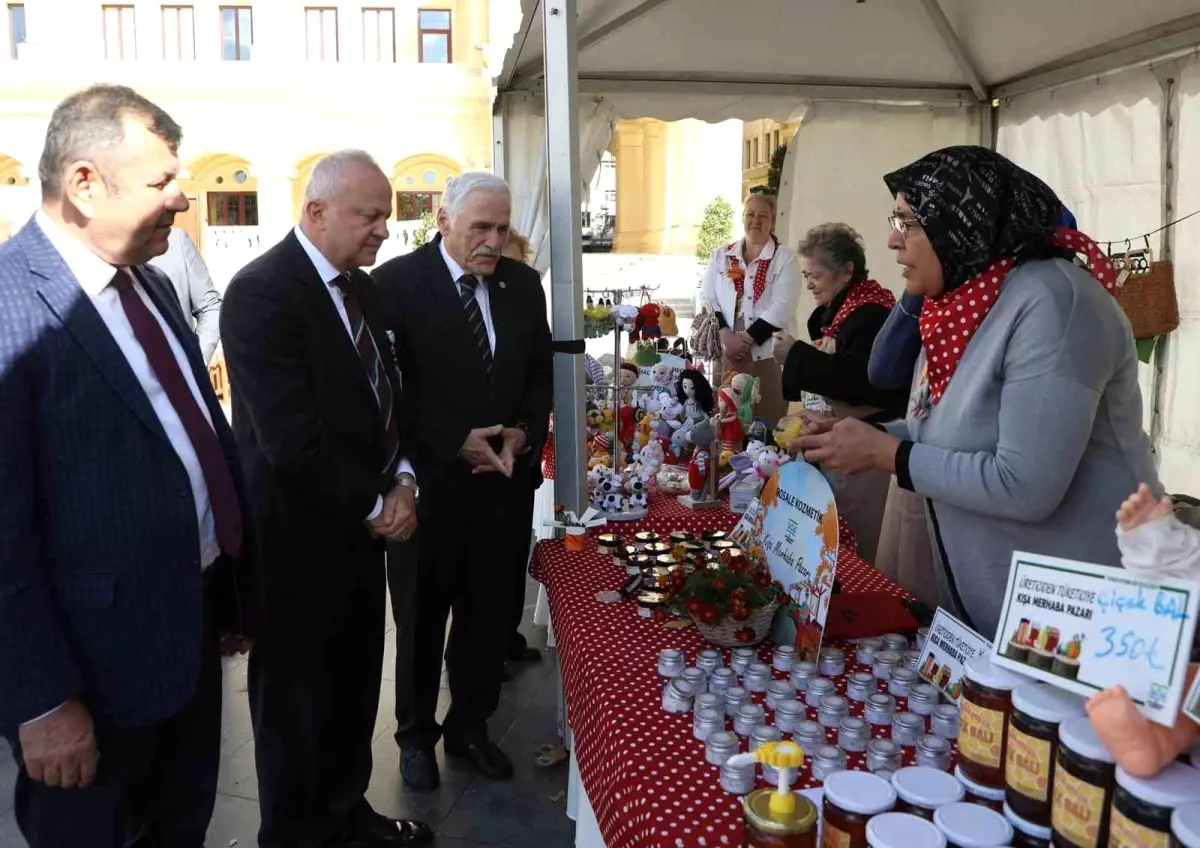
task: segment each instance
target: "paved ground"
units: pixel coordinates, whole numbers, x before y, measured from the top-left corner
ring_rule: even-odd
[[[513,759],[517,774],[512,782],[498,783],[477,778],[469,770],[441,760],[442,786],[438,792],[422,796],[406,792],[398,772],[399,753],[392,736],[394,725],[394,626],[388,613],[388,641],[374,745],[374,771],[368,798],[376,810],[393,816],[425,819],[438,833],[435,845],[447,848],[567,848],[573,844],[573,823],[565,816],[566,765],[543,770],[532,763],[540,745],[557,742],[555,681],[557,672],[553,651],[546,650],[544,662],[519,669],[515,680],[505,685],[500,707],[490,723],[491,734]],[[256,848],[259,819],[253,748],[247,700],[245,659],[226,661],[221,773],[216,807],[207,842],[208,848]],[[15,770],[7,745],[0,740],[0,848],[26,848],[12,816],[12,786]],[[532,644],[542,648],[546,642],[543,629],[530,627],[536,584],[530,582],[525,628]],[[449,705],[449,691],[443,687],[441,711]]]

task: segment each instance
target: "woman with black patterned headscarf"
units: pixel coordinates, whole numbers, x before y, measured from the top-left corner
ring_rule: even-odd
[[[889,246],[896,252],[908,293],[925,297],[919,320],[921,347],[907,419],[880,430],[855,420],[843,420],[828,431],[798,440],[805,457],[850,474],[881,467],[895,473],[900,486],[926,498],[933,536],[944,567],[938,576],[942,605],[954,609],[984,635],[995,631],[1013,552],[1019,550],[1119,566],[1112,516],[1124,497],[1143,481],[1160,490],[1142,426],[1142,401],[1137,379],[1137,358],[1129,325],[1112,295],[1116,288],[1114,268],[1087,235],[1058,225],[1063,205],[1047,185],[999,154],[980,147],[952,147],[934,152],[884,178],[895,202]],[[1077,254],[1087,257],[1088,271],[1071,261]]]

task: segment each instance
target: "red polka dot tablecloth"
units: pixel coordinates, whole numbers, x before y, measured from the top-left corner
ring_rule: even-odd
[[[587,552],[568,553],[561,540],[543,540],[536,545],[530,571],[547,588],[568,711],[581,778],[608,848],[682,848],[741,845],[743,835],[740,799],[719,788],[719,769],[704,760],[704,744],[692,736],[692,716],[668,714],[661,708],[661,687],[656,674],[657,654],[664,648],[681,648],[689,665],[707,644],[694,628],[675,630],[639,617],[633,601],[602,605],[595,597],[598,591],[619,588],[626,574],[593,546],[596,532],[615,532],[632,541],[632,534],[646,529],[665,535],[675,530],[732,529],[738,517],[724,508],[699,513],[680,506],[673,497],[655,495],[648,516],[638,522],[612,523],[592,532]],[[837,577],[843,592],[886,592],[907,598],[905,591],[858,557],[853,532],[842,522]],[[847,674],[869,668],[855,664],[853,645],[838,643],[846,651],[846,673],[834,679],[837,693],[845,696]],[[795,788],[817,787],[806,761]],[[849,753],[848,768],[865,769],[865,753]],[[890,737],[890,727],[872,727],[872,738]],[[760,658],[769,665],[772,645],[760,645]],[[914,764],[915,748],[904,747],[904,764]],[[851,701],[851,715],[863,718],[863,704]],[[826,731],[830,744],[836,744],[836,728]],[[906,698],[897,698],[897,710],[907,710]],[[816,720],[816,709],[808,708],[808,719]],[[730,662],[730,649],[723,650],[725,664]],[[766,707],[763,694],[752,698]]]

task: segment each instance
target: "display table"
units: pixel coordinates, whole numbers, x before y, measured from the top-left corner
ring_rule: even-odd
[[[674,530],[732,529],[738,517],[724,508],[697,513],[681,507],[672,496],[652,496],[650,514],[639,522],[613,523],[592,532],[593,541],[585,553],[567,553],[561,540],[543,540],[535,547],[530,571],[547,588],[573,742],[573,753],[585,793],[580,806],[591,810],[607,848],[628,848],[742,845],[741,800],[719,788],[719,769],[704,760],[704,744],[692,736],[692,717],[668,714],[661,709],[661,688],[655,672],[657,655],[664,648],[681,648],[689,665],[706,643],[694,628],[676,630],[639,617],[633,601],[602,605],[595,597],[598,591],[619,588],[626,574],[593,546],[597,532],[616,532],[631,541],[633,533],[649,529],[664,536]],[[837,575],[843,593],[882,591],[906,598],[905,591],[857,557],[852,531],[842,522]],[[847,673],[835,679],[837,694],[845,695],[846,675],[858,669],[851,644],[846,647]],[[816,787],[807,762],[800,773],[797,788]],[[850,753],[848,768],[865,769],[865,754]],[[760,646],[760,658],[769,664],[772,645]],[[890,737],[890,727],[872,728],[873,737]],[[904,748],[905,764],[913,764],[914,748]],[[862,704],[851,702],[851,715],[862,717]],[[836,744],[836,730],[827,733],[830,744]],[[899,698],[898,710],[906,710],[906,699]],[[808,718],[816,720],[816,710],[808,709]]]

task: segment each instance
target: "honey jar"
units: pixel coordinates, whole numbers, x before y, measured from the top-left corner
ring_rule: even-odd
[[[1050,828],[1038,825],[1023,819],[1014,812],[1006,803],[1003,809],[1003,814],[1014,830],[1012,844],[1013,848],[1049,848],[1052,833]]]
[[[1200,806],[1200,771],[1175,761],[1151,778],[1136,778],[1117,766],[1115,779],[1116,787],[1111,808],[1108,844],[1109,848],[1167,848],[1171,838],[1171,819],[1176,810]]]
[[[964,787],[965,793],[964,801],[986,807],[997,812],[1003,811],[1005,793],[1003,788],[991,787],[974,782],[965,776],[961,766],[961,747],[959,764],[955,769],[954,775]]]
[[[960,783],[951,775],[943,771],[921,766],[915,766],[901,769],[893,774],[891,781],[898,798],[896,810],[913,814],[932,822],[935,811],[944,805],[961,801],[965,793]]]
[[[746,848],[816,848],[818,812],[814,804],[801,794],[793,793],[795,808],[789,813],[782,813],[771,810],[771,797],[777,793],[771,789],[761,789],[748,794],[743,802],[745,838],[743,844]]]
[[[946,848],[946,839],[933,824],[919,817],[904,812],[890,812],[873,817],[867,825],[866,838],[869,848]]]
[[[1059,746],[1052,797],[1052,839],[1057,848],[1098,848],[1107,844],[1109,814],[1115,783],[1115,767],[1113,758],[1100,740],[1086,715],[1065,720],[1059,727]]]
[[[1026,682],[1025,678],[992,664],[987,654],[970,659],[964,666],[964,680],[960,704],[959,759],[964,775],[972,781],[990,787],[1003,787],[1008,720],[1011,709],[1011,691]]]
[[[1047,826],[1051,823],[1051,804],[1055,766],[1059,744],[1059,725],[1069,718],[1084,715],[1084,700],[1080,697],[1041,683],[1025,683],[1012,690],[1012,710],[1009,718],[1005,765],[1005,801],[1019,817],[1038,825]]]
[[[635,542],[639,549],[643,549],[650,544],[660,542],[660,537],[656,533],[649,531],[643,531],[635,534]]]
[[[822,848],[867,848],[866,827],[872,817],[890,811],[896,803],[896,792],[889,782],[871,773],[859,771],[837,771],[825,777],[822,821]]]
[[[681,530],[677,530],[670,533],[668,538],[671,545],[681,545],[685,543],[694,543],[694,535],[687,531]]]
[[[1000,848],[1011,844],[1013,828],[1001,813],[971,803],[959,802],[940,807],[934,814],[934,823],[945,837],[950,848]]]

